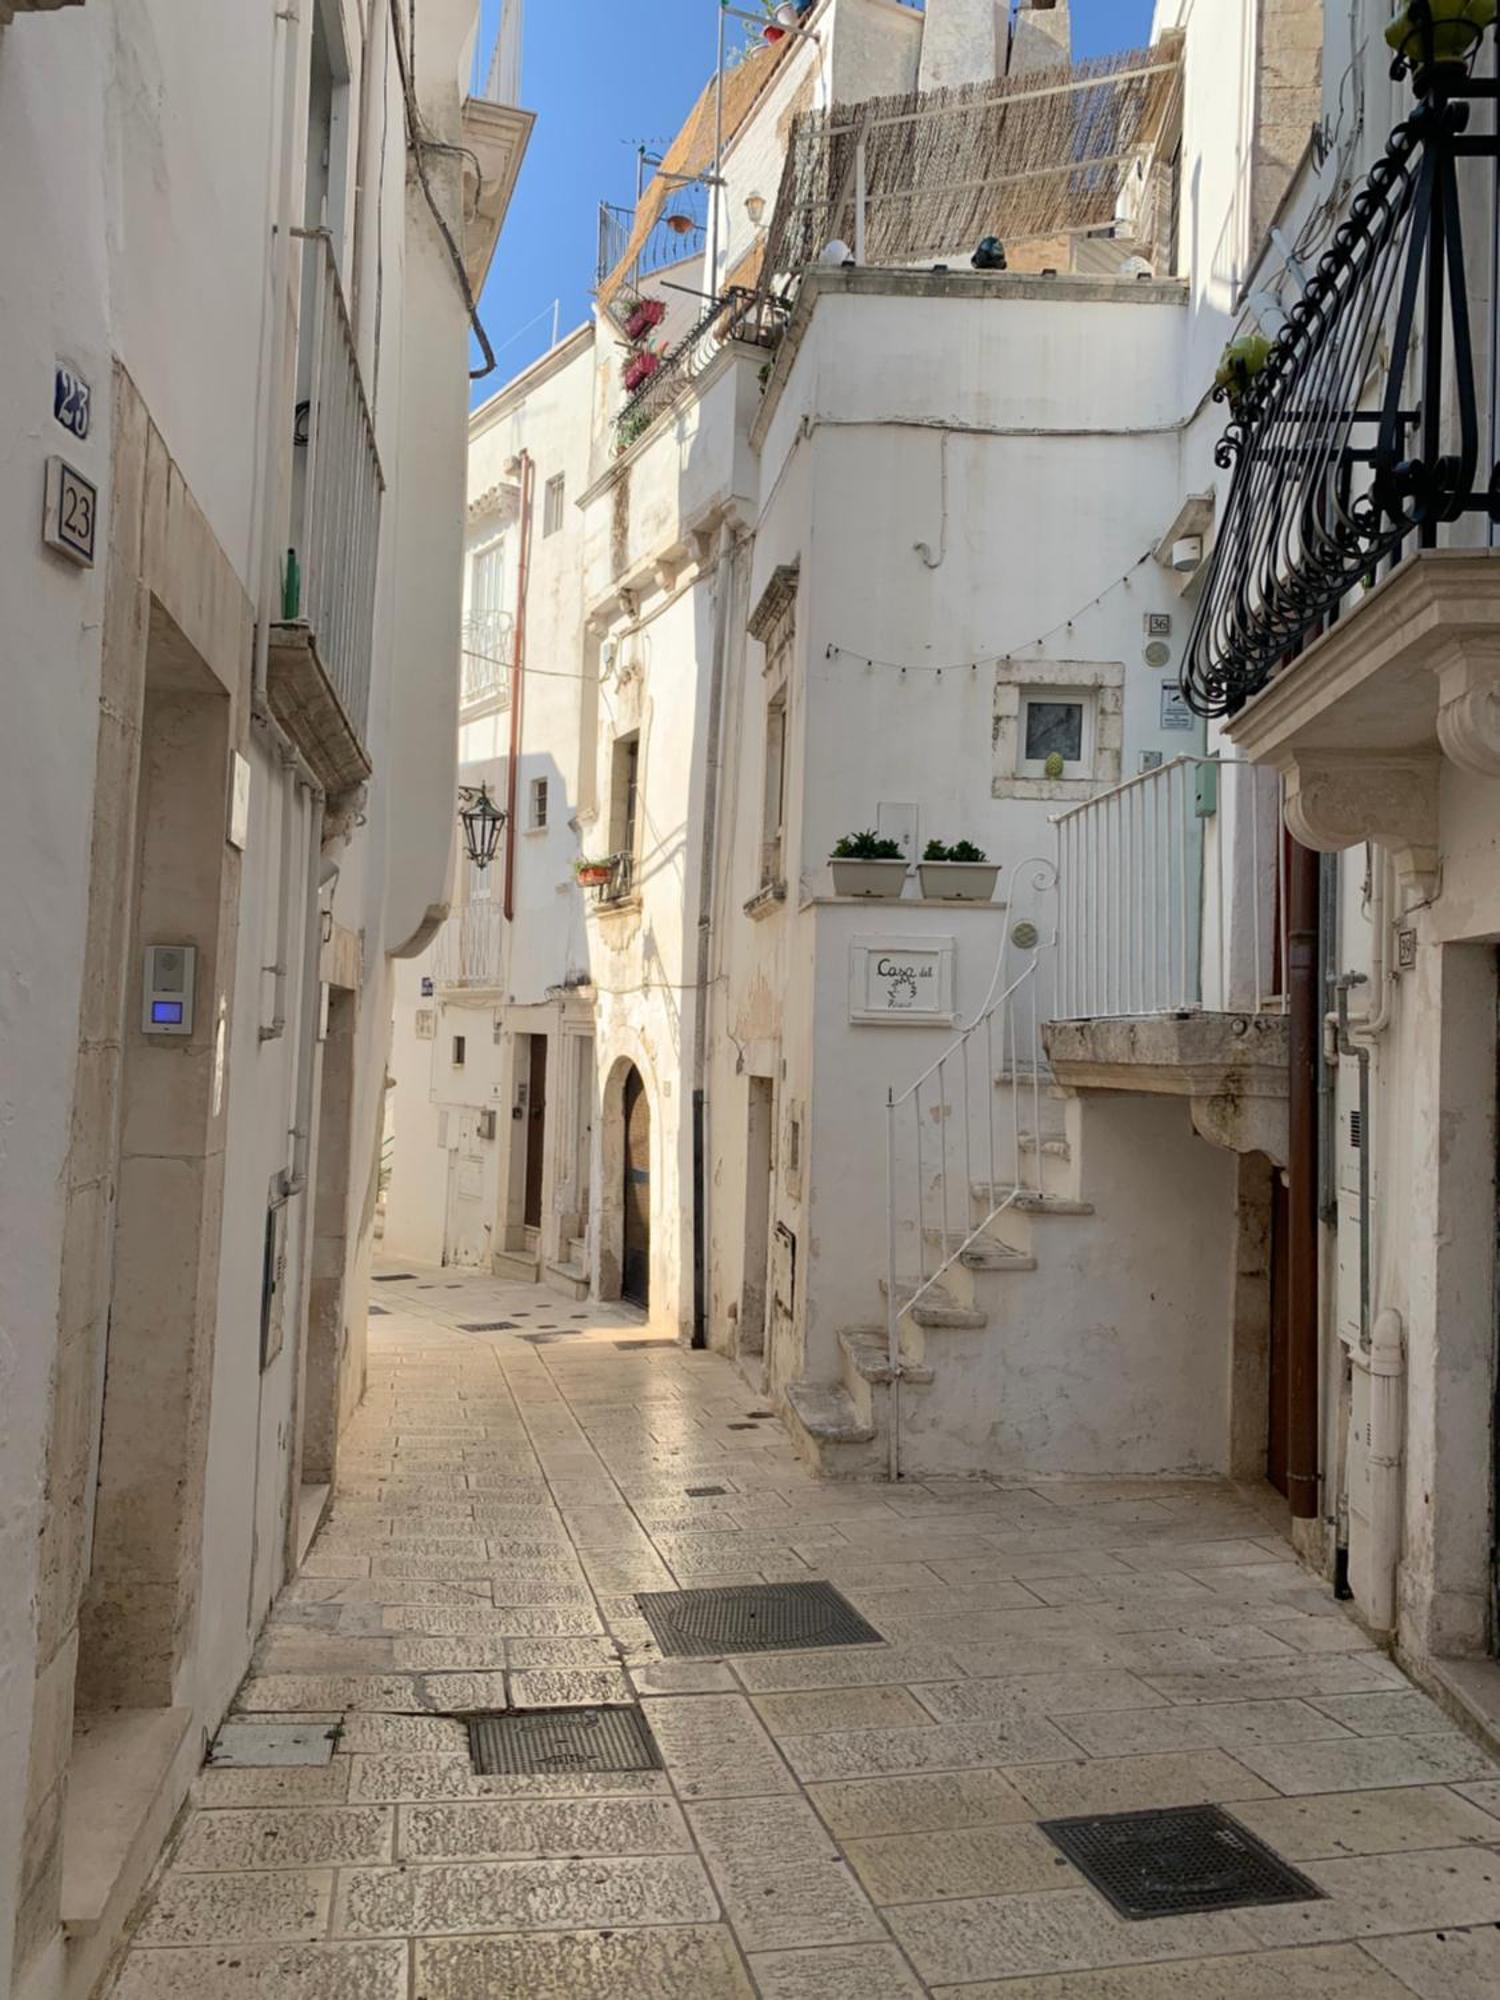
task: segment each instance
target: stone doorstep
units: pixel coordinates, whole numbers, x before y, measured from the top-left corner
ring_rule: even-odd
[[[1455,1658],[1435,1658],[1425,1663],[1399,1656],[1398,1661],[1417,1683],[1429,1691],[1453,1720],[1485,1749],[1500,1758],[1500,1659],[1475,1657]]]
[[[68,1941],[91,1935],[105,1925],[106,1914],[114,1909],[121,1924],[144,1884],[197,1764],[197,1745],[191,1734],[192,1709],[185,1706],[155,1709],[121,1709],[76,1717],[63,1820],[61,1920]]]

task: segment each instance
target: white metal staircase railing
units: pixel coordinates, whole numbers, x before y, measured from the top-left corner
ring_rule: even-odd
[[[901,1319],[934,1292],[944,1277],[1022,1195],[1041,1193],[1042,1098],[1047,1074],[1040,1030],[1049,1013],[1051,965],[1056,952],[1055,869],[1050,861],[1033,858],[1014,872],[1003,941],[990,987],[972,1022],[904,1089],[888,1088],[886,1106],[887,1160],[886,1333],[891,1386],[888,1434],[889,1476],[899,1477],[900,1447]],[[904,1285],[898,1266],[909,1242],[916,1257],[915,1279]],[[1037,900],[1034,914],[1020,913],[1016,890]],[[1000,1086],[1008,1085],[1008,1105],[996,1101]],[[1027,1133],[1036,1136],[1028,1167]]]
[[[1277,951],[1277,928],[1284,928],[1284,844],[1280,837],[1279,780],[1273,771],[1236,760],[1184,754],[1055,816],[1059,907],[1056,1018],[1073,1021],[1197,1011],[1250,1012],[1281,1004],[1285,950]]]
[[[496,900],[480,899],[465,904],[446,919],[438,933],[434,951],[434,975],[438,986],[497,986],[502,976],[504,926],[502,905]]]

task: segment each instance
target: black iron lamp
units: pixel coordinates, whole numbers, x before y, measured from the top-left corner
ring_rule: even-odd
[[[459,821],[463,828],[468,859],[481,871],[487,868],[497,852],[501,832],[505,825],[508,814],[491,798],[487,782],[476,786],[459,787]]]

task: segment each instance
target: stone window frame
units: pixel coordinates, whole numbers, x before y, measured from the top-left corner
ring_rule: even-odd
[[[1122,769],[1125,663],[1038,660],[1022,661],[1006,660],[996,666],[992,726],[993,756],[992,797],[1074,801],[1094,796],[1100,788],[1120,782]],[[1026,773],[1022,729],[1024,698],[1039,691],[1054,691],[1061,697],[1076,696],[1092,703],[1090,773],[1053,780]]]

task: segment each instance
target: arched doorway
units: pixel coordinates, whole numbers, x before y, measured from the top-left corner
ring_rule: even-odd
[[[623,1231],[620,1296],[645,1310],[649,1305],[651,1198],[650,1177],[650,1114],[644,1084],[633,1063],[625,1072],[622,1097],[623,1120],[622,1205]]]

